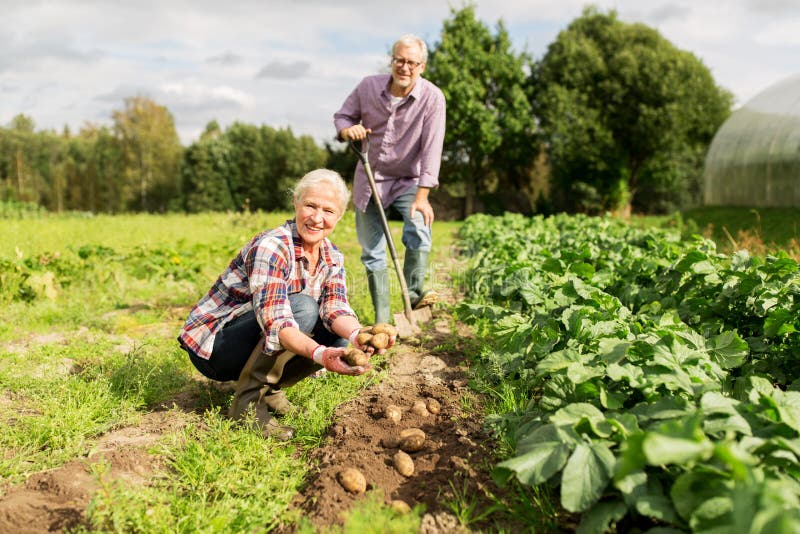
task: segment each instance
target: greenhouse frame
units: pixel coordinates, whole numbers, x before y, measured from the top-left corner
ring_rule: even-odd
[[[703,196],[705,205],[767,207],[800,207],[800,73],[775,84],[758,94],[733,113],[723,124],[714,137],[707,153],[703,178]]]

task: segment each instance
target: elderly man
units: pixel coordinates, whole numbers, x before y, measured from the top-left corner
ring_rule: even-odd
[[[334,116],[334,123],[340,141],[358,141],[370,136],[370,152],[368,156],[383,207],[396,209],[404,220],[402,240],[405,247],[404,270],[412,306],[416,308],[432,304],[437,298],[435,292],[425,290],[424,285],[431,245],[431,227],[435,214],[428,200],[430,189],[437,187],[445,129],[445,98],[440,89],[421,77],[426,65],[427,47],[423,40],[413,35],[404,35],[393,44],[390,64],[392,73],[367,76],[357,85]],[[379,216],[363,166],[360,162],[355,171],[353,198],[356,209],[356,228],[375,312],[375,322],[389,322],[390,318],[386,245]]]

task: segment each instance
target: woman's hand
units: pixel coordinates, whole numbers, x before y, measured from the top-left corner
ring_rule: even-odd
[[[355,328],[348,337],[350,344],[355,347],[371,356],[373,353],[383,354],[395,344],[397,336],[395,335],[390,335],[388,343],[385,348],[377,349],[369,343],[359,343],[358,337],[361,332],[362,328]]]
[[[358,342],[358,336],[361,331],[361,327],[360,327],[353,330],[348,337],[349,343],[354,347],[362,351],[371,356],[375,352],[375,348],[370,345],[365,343],[363,344]]]
[[[368,371],[372,366],[350,366],[343,358],[345,352],[344,348],[328,347],[319,344],[312,352],[312,358],[317,364],[321,365],[329,371],[345,375],[355,376],[360,375]]]

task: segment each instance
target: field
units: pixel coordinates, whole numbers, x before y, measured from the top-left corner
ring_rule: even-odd
[[[569,531],[598,532],[656,527],[688,531],[747,524],[752,532],[794,532],[798,525],[800,432],[797,364],[800,296],[797,263],[785,254],[765,260],[742,253],[718,253],[715,243],[698,237],[682,240],[679,232],[625,226],[614,220],[560,217],[540,219],[474,217],[465,223],[435,223],[431,283],[445,298],[418,339],[405,340],[376,362],[375,371],[358,378],[332,376],[300,382],[288,395],[303,411],[287,416],[298,435],[288,444],[266,441],[225,418],[231,387],[201,379],[174,340],[187,312],[249,236],[288,219],[288,215],[255,213],[184,216],[44,216],[0,221],[0,296],[5,312],[0,324],[1,530],[164,532],[340,532]],[[398,431],[381,416],[388,402],[404,409],[403,424],[426,430],[426,448],[413,455],[417,472],[408,478],[395,473],[384,439]],[[372,319],[350,212],[338,226],[332,240],[345,252],[351,301],[365,324]],[[347,494],[335,480],[344,465],[355,465],[368,475],[369,490],[363,495]],[[440,400],[442,413],[425,416],[410,411],[414,399]],[[387,504],[401,498],[414,508],[400,515]],[[395,290],[393,309],[403,309]]]

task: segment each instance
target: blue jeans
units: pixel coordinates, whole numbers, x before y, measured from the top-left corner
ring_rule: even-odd
[[[203,375],[214,380],[222,381],[237,380],[244,366],[254,349],[262,341],[263,333],[257,321],[255,313],[251,312],[237,318],[227,324],[216,335],[211,356],[208,360],[201,358],[185,347],[192,363]],[[289,300],[293,315],[301,330],[321,344],[327,346],[345,347],[349,342],[328,330],[319,317],[319,306],[317,301],[305,294],[291,294]]]
[[[361,260],[367,271],[373,272],[387,269],[388,263],[386,249],[387,245],[378,209],[371,197],[365,211],[355,210],[356,227],[359,243],[362,249]],[[388,212],[390,208],[396,210],[403,218],[402,244],[409,250],[416,250],[431,251],[431,228],[425,225],[423,216],[420,212],[416,212],[413,218],[409,217],[409,211],[417,192],[417,187],[413,186],[404,192],[389,206],[384,206],[384,210]]]

